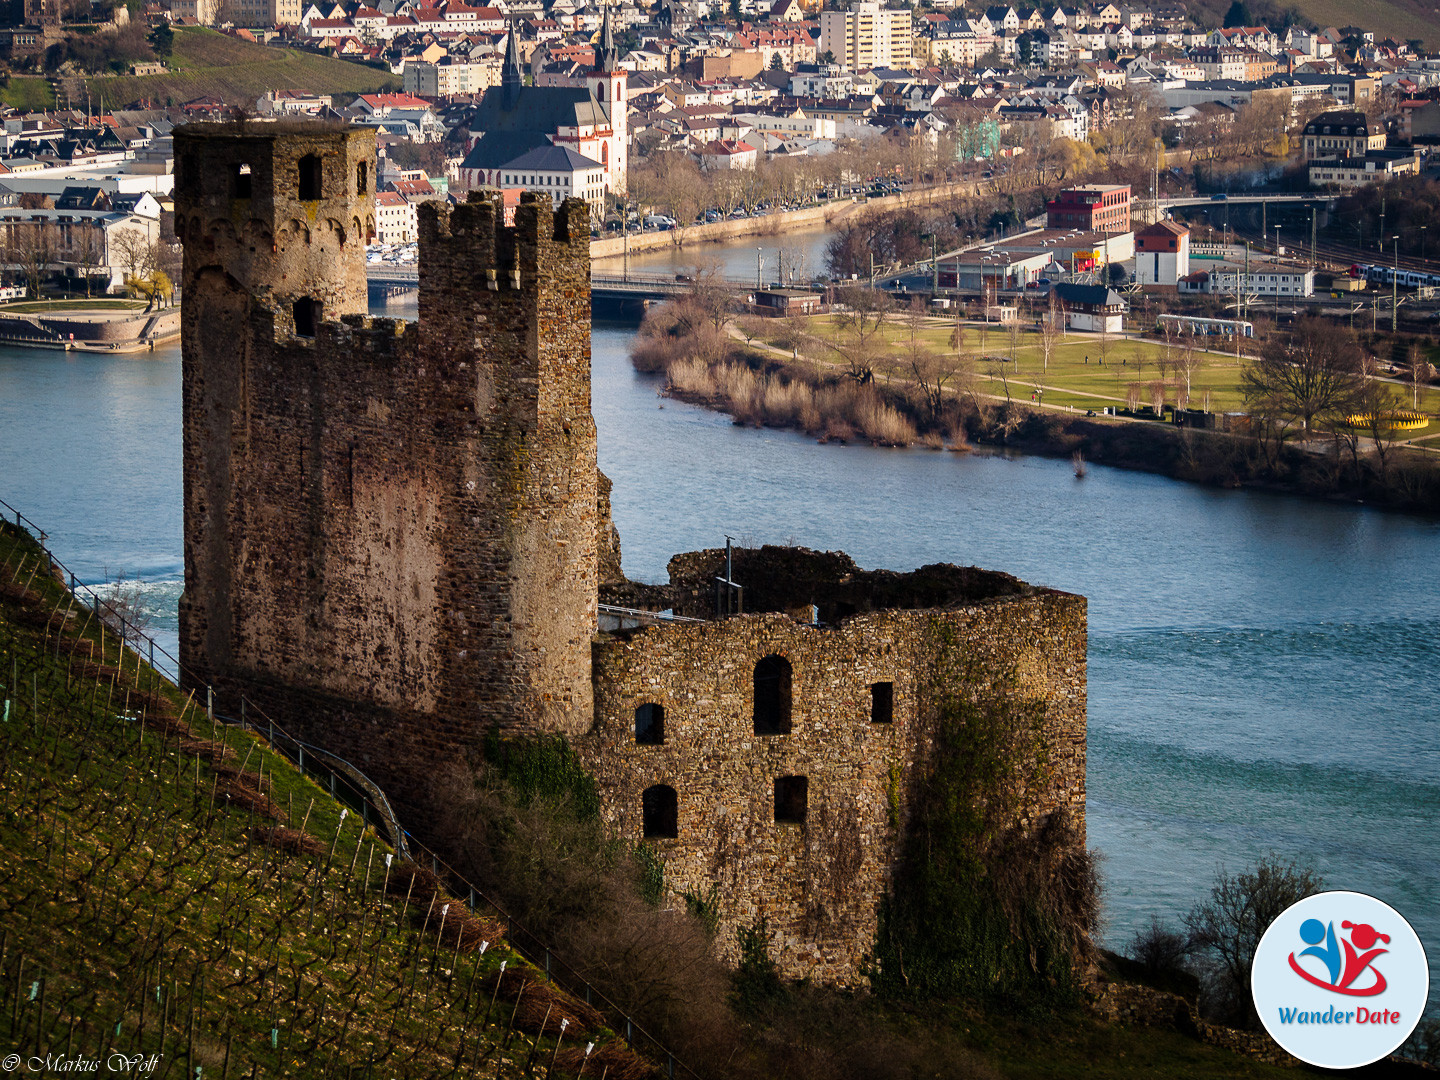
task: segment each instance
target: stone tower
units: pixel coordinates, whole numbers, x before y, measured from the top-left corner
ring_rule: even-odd
[[[438,754],[450,758],[489,729],[586,731],[592,714],[590,646],[596,619],[598,514],[595,427],[590,413],[588,208],[576,199],[552,213],[548,198],[526,193],[510,228],[491,202],[421,208],[419,325],[366,317],[364,242],[373,227],[373,132],[343,128],[215,125],[177,129],[177,224],[184,242],[185,591],[181,603],[181,659],[191,680],[246,694],[271,716],[392,782],[402,802],[421,803]]]
[[[367,310],[364,245],[373,228],[374,132],[319,127],[291,130],[281,125],[251,124],[247,130],[228,125],[190,125],[176,130],[176,230],[183,242],[184,463],[186,588],[181,601],[181,657],[184,664],[212,676],[243,656],[247,628],[235,601],[254,517],[279,508],[282,489],[249,472],[271,448],[257,405],[264,388],[255,384],[282,374],[270,369],[270,347],[283,340],[313,351],[320,322]],[[304,466],[298,448],[282,477],[299,488]]]

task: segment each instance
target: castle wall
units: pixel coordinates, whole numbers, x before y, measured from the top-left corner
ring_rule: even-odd
[[[219,125],[177,129],[177,224],[185,243],[182,308],[186,567],[179,622],[185,681],[243,695],[293,732],[346,757],[382,784],[408,819],[423,824],[437,775],[468,757],[492,726],[510,735],[564,731],[598,781],[604,817],[624,836],[656,845],[674,890],[720,899],[722,953],[735,958],[735,930],[766,918],[784,972],[853,986],[875,935],[878,906],[895,870],[912,786],[925,761],[943,699],[1012,696],[1044,704],[1045,787],[1022,797],[1012,825],[1025,829],[1066,808],[1084,831],[1085,600],[978,569],[936,565],[908,574],[861,570],[843,553],[770,548],[732,553],[748,616],[658,626],[596,638],[598,589],[621,569],[590,409],[589,208],[575,199],[552,211],[548,197],[526,192],[508,228],[496,203],[426,204],[420,210],[420,323],[366,317],[363,242],[373,224],[373,131]],[[710,550],[672,559],[670,584],[649,593],[684,614],[710,615],[726,552]],[[637,740],[637,708],[663,715],[663,740]]]
[[[647,839],[664,857],[668,887],[702,896],[718,888],[721,917],[717,945],[728,960],[737,960],[736,929],[767,919],[772,954],[787,975],[847,985],[861,984],[864,956],[874,942],[879,904],[894,870],[913,772],[925,754],[940,697],[1010,693],[1043,702],[1050,781],[1045,790],[1026,793],[1016,825],[1028,828],[1062,807],[1071,811],[1083,832],[1085,784],[1085,603],[1083,598],[1045,590],[1029,596],[986,600],[952,610],[866,612],[829,627],[808,625],[783,614],[759,614],[697,624],[672,624],[620,634],[595,646],[596,728],[576,746],[599,783],[604,816],[623,836],[644,838],[643,792],[655,784],[676,790],[676,837]],[[790,734],[759,736],[754,732],[754,677],[757,661],[772,654],[787,658],[793,671]],[[808,803],[803,824],[776,824],[775,780],[805,776]],[[636,744],[635,712],[645,703],[663,706],[664,744]],[[889,723],[872,722],[872,683],[893,683],[893,716]]]
[[[180,128],[176,152],[188,184],[180,189],[176,220],[185,222],[184,373],[187,585],[181,603],[182,661],[193,680],[244,692],[278,720],[406,789],[409,806],[420,808],[438,755],[460,757],[493,725],[512,732],[587,729],[591,718],[590,642],[596,619],[599,496],[589,392],[588,209],[577,199],[552,212],[548,198],[527,193],[508,228],[491,202],[422,208],[421,325],[365,317],[364,236],[372,211],[373,132],[334,129],[236,137],[233,128]]]

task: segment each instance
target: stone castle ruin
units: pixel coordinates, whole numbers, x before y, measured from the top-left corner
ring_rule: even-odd
[[[717,617],[716,581],[728,574],[723,550],[676,556],[666,587],[623,582],[590,408],[589,216],[584,202],[525,194],[510,228],[490,201],[421,206],[419,323],[368,317],[363,247],[374,229],[373,131],[252,124],[177,128],[177,228],[183,241],[185,588],[181,604],[181,662],[217,690],[243,692],[299,734],[356,762],[420,822],[438,764],[471,757],[487,734],[563,733],[597,781],[604,818],[623,836],[655,845],[672,889],[719,896],[721,950],[734,958],[736,930],[765,920],[783,972],[854,986],[902,847],[910,779],[925,760],[938,702],[947,695],[1018,695],[1043,706],[1047,783],[1021,800],[1013,826],[1033,829],[1060,811],[1084,828],[1086,602],[1000,574],[941,565],[906,574],[862,571],[843,555],[777,548],[737,551],[728,572],[743,588],[743,613]],[[617,618],[601,605],[602,596],[679,617]]]

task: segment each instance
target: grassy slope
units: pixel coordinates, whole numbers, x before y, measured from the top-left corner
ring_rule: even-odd
[[[162,1053],[170,1075],[245,1075],[274,1076],[448,1075],[458,1053],[489,1076],[518,1077],[540,1025],[536,1010],[548,1004],[575,1012],[585,1012],[539,981],[518,994],[509,976],[497,995],[485,983],[501,962],[531,970],[503,945],[479,954],[479,940],[499,941],[499,924],[469,915],[454,901],[441,937],[438,894],[397,859],[385,892],[387,848],[361,822],[252,736],[210,725],[132,655],[122,656],[85,607],[66,620],[67,593],[43,572],[35,543],[7,523],[0,526],[0,694],[7,701],[0,736],[0,924],[0,1049],[25,1053]],[[291,818],[310,853],[286,853],[266,841],[271,825]],[[579,1026],[608,1038],[592,1015],[570,1026],[566,1049],[574,1049]],[[536,1056],[547,1065],[549,1040],[541,1039]]]
[[[41,77],[28,77],[12,76],[5,87],[0,88],[0,102],[22,111],[34,111],[52,109],[55,105],[54,91],[49,81]]]
[[[508,979],[495,997],[493,975],[500,962],[532,970],[501,945],[478,957],[469,946],[457,951],[452,920],[439,946],[434,905],[406,889],[381,887],[387,848],[320,789],[250,736],[216,727],[129,654],[123,662],[108,631],[102,653],[98,626],[83,607],[56,633],[43,630],[67,594],[40,573],[36,545],[0,523],[0,696],[11,702],[0,732],[0,842],[10,854],[0,871],[0,1053],[160,1053],[160,1075],[290,1077],[546,1076],[554,1043],[542,1037],[526,1073],[544,1005],[582,1014],[584,1008],[533,981],[512,1006]],[[874,1003],[886,1025],[944,1032],[925,1074],[1046,1080],[1083,1075],[1098,1080],[1147,1077],[1264,1078],[1293,1075],[1165,1030],[1119,1028],[1084,1015],[1008,1017],[940,1003],[914,1010]],[[594,1035],[603,1042],[582,1075],[638,1080],[642,1068],[614,1037],[592,1021],[589,1033],[569,1028],[560,1061]],[[246,799],[302,824],[315,854],[283,854],[261,841],[271,818],[239,808]],[[495,941],[497,927],[469,923]],[[451,1074],[458,1050],[466,1067]]]
[[[269,89],[296,89],[338,95],[342,98],[362,92],[400,89],[400,79],[380,69],[294,50],[269,47],[226,36],[204,28],[177,29],[170,71],[163,75],[99,77],[86,80],[90,91],[109,108],[123,107],[144,99],[160,103],[179,103],[206,95],[251,107]]]
[[[1419,0],[1296,0],[1294,7],[1306,18],[1323,27],[1355,25],[1373,31],[1377,42],[1389,36],[1399,41],[1420,37],[1433,49],[1440,41],[1440,14],[1434,7]]]

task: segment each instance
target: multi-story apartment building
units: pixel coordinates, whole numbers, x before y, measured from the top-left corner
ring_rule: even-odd
[[[1047,206],[1047,228],[1076,229],[1104,233],[1128,233],[1131,229],[1131,185],[1096,185],[1076,186],[1061,192]]]
[[[477,62],[457,62],[447,57],[437,62],[406,60],[403,70],[403,88],[406,93],[427,97],[446,97],[479,93],[500,83],[501,64],[497,57]]]
[[[400,244],[414,242],[418,237],[418,216],[416,206],[396,191],[376,192],[375,199],[376,221],[376,240],[382,244]]]
[[[820,54],[831,53],[837,62],[852,71],[880,67],[913,67],[912,14],[909,9],[891,10],[882,7],[879,3],[861,1],[850,11],[826,11],[821,14]]]
[[[234,0],[230,9],[236,25],[247,27],[296,26],[300,25],[303,8],[302,0]]]
[[[1386,133],[1383,125],[1369,121],[1365,114],[1357,111],[1335,110],[1320,114],[1306,125],[1303,136],[1304,160],[1363,157],[1370,151],[1384,149],[1386,145]]]

